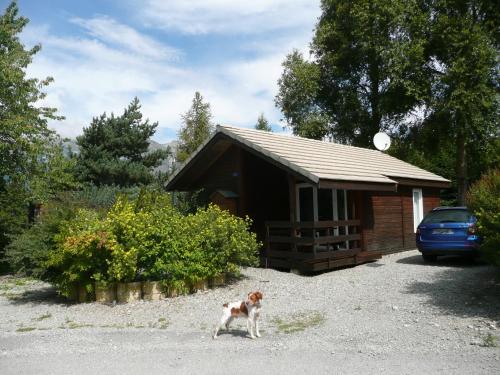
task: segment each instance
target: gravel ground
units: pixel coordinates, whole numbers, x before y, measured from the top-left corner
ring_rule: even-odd
[[[154,302],[141,302],[111,306],[94,303],[68,304],[59,298],[51,286],[41,282],[4,276],[0,278],[0,374],[87,374],[168,373],[195,374],[254,373],[265,374],[326,373],[435,374],[499,374],[500,370],[500,282],[497,268],[458,258],[443,259],[434,264],[424,264],[417,250],[386,256],[377,262],[313,276],[303,276],[267,269],[248,268],[243,271],[244,278],[227,286],[197,294]],[[211,334],[221,312],[222,303],[242,299],[251,290],[260,290],[264,294],[261,322],[262,339],[251,340],[246,336],[244,319],[235,321],[230,332],[222,331],[218,340],[212,340]]]

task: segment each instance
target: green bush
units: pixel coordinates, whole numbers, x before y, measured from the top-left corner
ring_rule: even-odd
[[[255,233],[250,232],[251,221],[248,217],[244,219],[231,215],[228,211],[224,211],[214,204],[205,209],[199,209],[195,215],[188,216],[188,224],[193,232],[192,236],[197,239],[197,244],[203,258],[203,262],[210,265],[206,276],[211,277],[224,273],[238,273],[240,265],[256,266],[258,263],[257,253],[259,246],[257,242]]]
[[[248,232],[252,221],[235,217],[215,206],[199,210],[194,214],[183,216],[172,206],[170,195],[143,191],[136,200],[131,200],[124,196],[120,197],[102,220],[96,212],[82,209],[76,217],[68,222],[57,237],[57,245],[50,255],[48,263],[52,272],[56,272],[58,276],[53,280],[66,295],[75,283],[90,286],[94,281],[105,282],[147,280],[163,280],[168,286],[173,287],[182,292],[192,283],[225,273],[238,274],[240,266],[257,265],[258,245],[255,234]]]
[[[477,224],[479,233],[483,239],[480,250],[485,260],[500,267],[500,170],[493,170],[482,176],[482,178],[472,185],[467,194],[467,200],[468,206],[474,213],[478,220]]]
[[[60,227],[63,222],[70,219],[74,216],[73,208],[66,202],[51,201],[44,207],[42,212],[34,224],[18,236],[7,246],[5,257],[11,268],[15,273],[34,277],[44,279],[48,278],[47,269],[45,263],[47,261],[49,252],[55,245],[54,237],[59,233]]]
[[[44,279],[49,277],[45,263],[48,258],[49,251],[55,247],[54,236],[58,234],[62,223],[75,217],[77,211],[82,208],[93,209],[104,215],[114,204],[118,196],[122,195],[134,198],[140,195],[140,189],[136,188],[125,189],[114,186],[104,186],[98,187],[89,185],[78,191],[61,192],[47,203],[43,205],[40,214],[31,226],[25,225],[25,229],[13,237],[5,252],[5,259],[11,271],[17,273]],[[23,208],[23,213],[12,216],[22,218],[26,217],[27,208]]]
[[[90,294],[93,290],[94,281],[105,282],[110,279],[108,272],[112,248],[116,245],[116,240],[106,228],[106,222],[102,221],[98,213],[87,209],[79,209],[76,214],[75,218],[62,225],[59,234],[55,236],[56,247],[50,251],[46,265],[50,275],[50,280],[57,285],[62,294],[68,296],[76,285],[84,286]]]

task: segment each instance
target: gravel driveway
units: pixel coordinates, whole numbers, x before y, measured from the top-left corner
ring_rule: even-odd
[[[424,264],[417,250],[386,256],[377,262],[313,276],[300,276],[275,270],[250,268],[243,271],[244,278],[225,287],[198,294],[155,302],[142,302],[112,306],[97,304],[66,304],[49,285],[36,281],[6,277],[0,278],[0,374],[127,374],[151,373],[172,374],[304,374],[415,374],[432,373],[455,374],[500,374],[500,281],[497,268],[457,258],[442,259],[433,264]],[[262,339],[252,340],[246,337],[244,320],[235,321],[229,334],[222,330],[218,340],[212,340],[211,332],[221,313],[222,303],[242,299],[248,292],[257,289],[264,293],[261,325]]]

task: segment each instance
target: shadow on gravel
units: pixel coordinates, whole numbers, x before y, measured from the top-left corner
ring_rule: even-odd
[[[33,303],[39,303],[51,305],[68,305],[73,304],[63,297],[59,295],[54,287],[47,286],[49,287],[44,287],[38,288],[34,290],[29,290],[11,297],[9,299],[12,304],[19,305]]]
[[[218,333],[218,337],[225,336],[230,335],[228,336],[243,337],[243,338],[247,337],[248,333],[246,330],[236,329],[230,329],[229,331],[221,329]]]
[[[437,307],[444,313],[458,316],[484,318],[500,321],[500,274],[498,268],[463,258],[444,258],[432,263],[424,263],[420,256],[412,256],[398,261],[398,263],[415,264],[420,264],[424,267],[443,267],[443,270],[437,272],[431,276],[430,281],[415,281],[407,287],[406,293],[423,295],[428,297],[427,304]]]
[[[425,262],[421,255],[408,256],[408,257],[397,260],[396,263],[427,266],[444,267],[473,267],[482,265],[486,264],[478,260],[472,259],[467,257],[453,256],[447,256],[439,257],[436,261],[432,262]]]

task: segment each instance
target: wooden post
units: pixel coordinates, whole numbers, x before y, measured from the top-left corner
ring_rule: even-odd
[[[356,208],[356,217],[357,215],[360,222],[360,224],[358,230],[360,234],[360,247],[362,252],[367,250],[366,247],[364,236],[364,216],[363,197],[364,191],[357,191],[356,194],[355,204]]]
[[[265,224],[266,228],[265,253],[265,268],[268,268],[268,263],[270,247],[269,239],[270,233],[269,228],[269,224],[267,223]]]
[[[292,175],[288,174],[289,198],[290,220],[291,230],[290,235],[294,240],[297,236],[296,227],[295,222],[296,224],[296,183],[295,179]],[[297,246],[296,242],[292,242],[292,251],[296,253],[297,251]]]
[[[237,210],[238,212],[238,216],[243,217],[247,214],[246,199],[246,194],[244,180],[244,163],[243,150],[240,148],[238,148],[237,155],[237,161],[238,169],[237,167],[238,179],[238,205]]]

